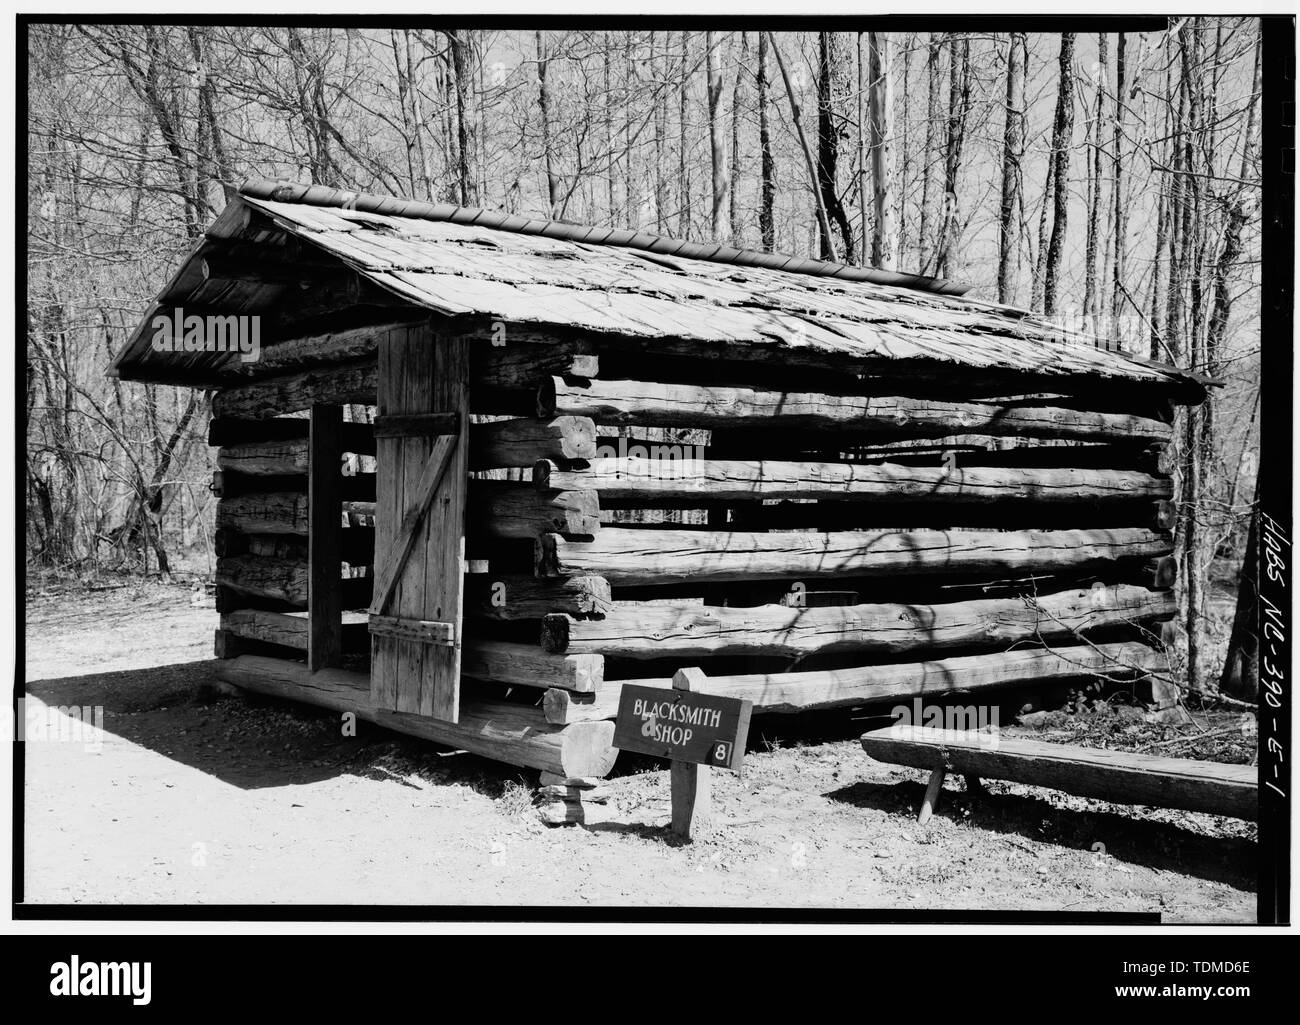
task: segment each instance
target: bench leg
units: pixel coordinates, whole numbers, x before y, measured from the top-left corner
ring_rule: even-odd
[[[979,776],[967,773],[964,777],[967,793],[972,798],[985,796],[986,791]]]
[[[917,818],[918,824],[924,824],[930,819],[942,788],[946,773],[946,771],[942,766],[933,770],[930,776],[924,798]]]

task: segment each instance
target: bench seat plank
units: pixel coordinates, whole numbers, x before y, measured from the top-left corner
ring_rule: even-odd
[[[875,760],[930,770],[943,767],[948,771],[1051,788],[1079,796],[1121,803],[1139,804],[1224,815],[1250,820],[1258,818],[1257,768],[1247,766],[1087,748],[932,728],[897,725],[865,734],[860,740],[865,751]]]

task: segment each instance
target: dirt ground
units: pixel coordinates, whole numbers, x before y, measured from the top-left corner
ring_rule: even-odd
[[[756,717],[742,774],[713,772],[717,825],[710,837],[686,846],[668,839],[668,772],[652,761],[621,758],[610,782],[616,821],[588,826],[545,827],[531,804],[538,776],[359,723],[359,736],[342,737],[338,715],[302,705],[218,694],[210,655],[216,615],[210,606],[192,607],[190,589],[151,583],[104,591],[51,587],[29,591],[26,636],[29,720],[66,725],[68,706],[104,706],[103,740],[29,741],[25,747],[25,896],[27,903],[276,903],[592,905],[1152,911],[1178,922],[1254,921],[1255,827],[1232,819],[1087,801],[1046,790],[990,781],[988,797],[967,796],[959,779],[948,781],[936,815],[925,827],[915,822],[925,774],[869,760],[855,738],[873,723],[846,715],[818,719],[819,736],[795,736],[790,719]],[[1131,749],[1223,723],[1199,713],[1183,726],[1152,725],[1136,709],[1103,710],[1088,716],[1047,715],[1014,732],[1057,740],[1100,733]],[[1161,750],[1191,756],[1189,745]]]

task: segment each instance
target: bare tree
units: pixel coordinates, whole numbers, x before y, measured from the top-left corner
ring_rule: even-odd
[[[892,91],[890,42],[884,34],[870,33],[870,87],[872,146],[872,172],[874,191],[874,213],[871,263],[874,267],[891,268],[896,264],[898,246],[892,193],[894,178]]]
[[[1116,82],[1113,139],[1113,234],[1114,250],[1110,312],[1113,337],[1118,340],[1120,319],[1124,308],[1123,289],[1127,274],[1128,233],[1125,170],[1123,145],[1125,138],[1125,114],[1128,102],[1126,95],[1126,36],[1122,31],[1117,37],[1116,60]],[[1159,242],[1155,249],[1159,257]]]
[[[445,30],[448,41],[455,96],[455,130],[457,165],[458,202],[462,205],[476,205],[477,195],[469,167],[469,130],[466,107],[468,64],[464,39],[459,30]]]
[[[1097,247],[1099,214],[1102,203],[1102,154],[1101,137],[1107,81],[1108,51],[1108,38],[1104,32],[1098,35],[1098,54],[1094,111],[1088,122],[1087,138],[1088,142],[1087,223],[1087,238],[1085,248],[1085,285],[1083,312],[1095,329],[1098,313]]]
[[[759,31],[758,62],[756,77],[756,86],[760,140],[760,186],[759,223],[763,250],[770,252],[775,249],[774,204],[775,182],[775,170],[769,121],[766,65],[769,33]]]
[[[679,196],[678,233],[681,238],[686,239],[690,237],[691,219],[690,215],[691,193],[691,185],[687,154],[687,116],[690,79],[689,60],[689,33],[682,31],[681,36],[681,50],[679,100],[679,141],[678,150]]]
[[[745,232],[739,214],[738,201],[741,185],[740,126],[743,95],[742,86],[745,79],[748,54],[748,39],[746,33],[740,32],[740,53],[733,87],[731,108],[730,171],[730,180],[727,194],[731,244],[738,247],[742,246]]]
[[[821,253],[825,254],[829,249],[829,256],[822,258],[836,259],[829,218],[822,191],[819,186],[819,178],[813,156],[802,126],[801,113],[789,73],[781,54],[769,32],[769,42],[779,70],[781,74],[791,109],[792,120],[808,172],[816,205],[818,226],[820,230]]]
[[[932,169],[938,145],[939,105],[942,48],[942,36],[937,33],[930,33],[927,55],[927,108],[925,126],[925,139],[921,162],[922,167],[921,206],[918,229],[918,251],[922,269],[931,266],[931,194]]]
[[[1005,112],[999,230],[998,301],[1013,305],[1016,301],[1016,285],[1019,274],[1018,219],[1025,135],[1025,75],[1027,56],[1025,34],[1012,32],[1008,42],[1005,99]]]
[[[838,130],[834,122],[833,97],[833,73],[837,62],[833,53],[835,41],[833,33],[819,32],[818,37],[817,111],[817,184],[822,204],[831,220],[841,233],[845,258],[851,260],[854,249],[851,229],[838,192],[837,174],[838,152]],[[821,258],[834,260],[835,246],[828,233],[821,239]]]
[[[722,109],[723,83],[721,67],[721,43],[714,33],[706,33],[707,84],[712,182],[711,222],[712,239],[717,241],[727,237],[727,211],[728,182],[726,146],[724,132],[724,113]]]
[[[1068,178],[1070,147],[1073,124],[1073,79],[1072,64],[1075,38],[1073,33],[1062,33],[1059,61],[1059,77],[1058,98],[1053,129],[1052,156],[1054,184],[1053,191],[1053,225],[1045,266],[1043,310],[1048,317],[1056,314],[1061,258],[1068,222]]]
[[[961,227],[957,191],[971,102],[970,36],[964,34],[951,40],[949,99],[944,168],[944,195],[943,212],[933,270],[936,275],[943,276],[951,272],[950,264],[959,240]]]
[[[534,32],[537,61],[538,101],[548,205],[548,216],[552,219],[556,218],[559,205],[559,180],[555,170],[555,162],[551,139],[551,121],[549,96],[547,82],[548,58],[541,31]]]

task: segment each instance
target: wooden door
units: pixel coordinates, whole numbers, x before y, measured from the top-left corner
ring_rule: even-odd
[[[376,425],[377,490],[376,499],[375,589],[369,616],[372,642],[371,695],[376,705],[454,723],[458,721],[467,479],[468,405],[468,344],[465,338],[443,338],[423,324],[393,329],[379,340]]]

